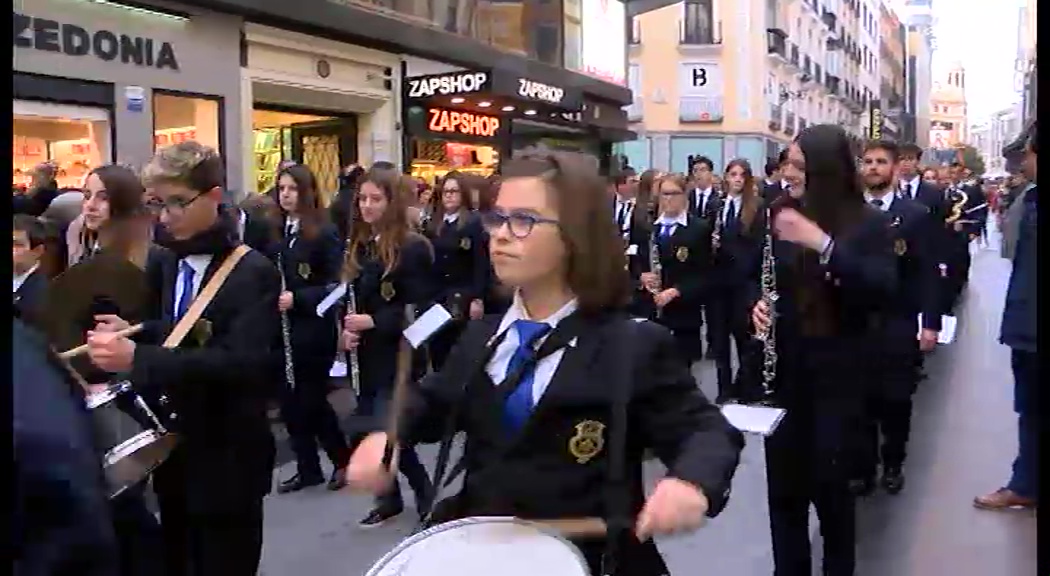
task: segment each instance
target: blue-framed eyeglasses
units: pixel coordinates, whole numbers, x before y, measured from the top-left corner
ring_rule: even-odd
[[[546,218],[526,212],[517,212],[505,213],[497,211],[488,211],[481,214],[481,221],[486,231],[491,235],[498,231],[506,224],[514,238],[523,239],[529,236],[536,224],[548,224],[559,225],[559,220]]]

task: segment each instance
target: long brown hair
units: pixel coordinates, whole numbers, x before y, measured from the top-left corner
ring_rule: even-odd
[[[372,225],[362,219],[360,207],[356,207],[352,212],[351,238],[349,248],[345,251],[344,266],[344,278],[353,279],[359,274],[361,268],[359,254],[373,238],[378,236],[376,252],[383,265],[384,275],[388,274],[397,266],[402,248],[407,241],[416,239],[426,242],[425,238],[410,230],[407,213],[408,201],[403,179],[401,175],[391,170],[373,168],[366,173],[358,189],[357,202],[362,198],[361,191],[366,184],[370,184],[378,188],[384,195],[387,205],[380,220]]]
[[[741,211],[740,218],[744,232],[749,231],[759,207],[760,199],[757,188],[757,184],[750,163],[745,159],[739,158],[733,160],[728,163],[725,169],[726,176],[733,167],[740,167],[744,173],[744,181],[741,193]]]
[[[121,256],[144,268],[150,242],[145,219],[148,215],[145,203],[145,189],[138,174],[126,165],[108,164],[93,169],[87,176],[96,175],[100,180],[104,187],[109,207],[109,218],[104,224],[97,237],[101,248]],[[97,238],[85,226],[82,241],[91,242]]]
[[[594,313],[616,309],[627,304],[631,290],[620,231],[610,213],[611,209],[605,183],[584,155],[565,152],[532,154],[510,160],[501,167],[501,177],[505,180],[515,178],[539,178],[544,182],[558,214],[560,235],[567,252],[566,282],[577,298],[581,312]],[[604,214],[608,217],[595,217]]]
[[[303,237],[307,239],[315,239],[327,221],[327,213],[322,207],[317,187],[317,182],[313,173],[307,166],[300,164],[293,164],[280,170],[275,181],[279,196],[279,184],[281,176],[288,175],[294,182],[298,190],[296,206],[296,215],[299,219],[299,228]],[[276,227],[277,237],[281,235],[281,229],[288,214],[277,202],[277,206],[281,217],[273,219],[272,225]]]
[[[639,178],[632,221],[632,228],[637,225],[641,230],[649,231],[656,216],[652,213],[658,210],[654,203],[658,198],[658,191],[656,187],[661,173],[653,168],[643,172]]]
[[[480,197],[482,188],[479,184],[478,179],[471,175],[454,170],[446,174],[435,188],[431,200],[431,212],[432,216],[428,224],[428,233],[439,234],[444,227],[444,209],[443,204],[444,184],[451,180],[456,182],[459,188],[460,206],[458,212],[460,216],[456,223],[457,228],[462,228],[466,220],[465,215],[474,209],[473,192],[477,191]]]

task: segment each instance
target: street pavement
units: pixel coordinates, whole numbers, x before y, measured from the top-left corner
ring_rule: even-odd
[[[879,494],[860,502],[858,576],[925,576],[930,574],[1035,576],[1036,572],[1036,521],[1033,513],[980,511],[971,507],[971,498],[1005,483],[1016,448],[1016,420],[1012,410],[1012,385],[1008,350],[996,342],[1009,265],[994,248],[975,250],[972,278],[962,309],[956,342],[939,350],[926,362],[931,378],[922,384],[917,397],[905,492],[895,497]],[[365,531],[355,524],[370,510],[370,498],[345,492],[331,493],[319,487],[292,494],[269,497],[266,503],[265,534],[261,576],[359,576],[412,531],[414,515],[410,509],[396,521]],[[735,480],[728,509],[696,533],[658,541],[673,575],[761,576],[772,574],[762,442],[749,436]],[[281,447],[275,480],[295,473],[283,429],[274,425]],[[715,393],[714,363],[705,359],[694,370],[704,392],[713,399]],[[344,388],[333,392],[330,399],[344,418],[352,410],[353,396]],[[432,445],[419,448],[422,460],[431,469],[436,451]],[[661,476],[661,465],[647,464],[646,476],[649,486]],[[819,557],[819,537],[815,515],[811,513],[815,555]],[[411,490],[402,482],[407,506],[411,506]]]

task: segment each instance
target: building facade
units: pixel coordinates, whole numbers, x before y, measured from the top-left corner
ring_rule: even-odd
[[[639,139],[619,145],[633,167],[686,172],[689,156],[703,155],[711,159],[719,171],[733,158],[746,158],[757,171],[807,125],[828,122],[845,125],[858,140],[862,135],[859,119],[863,104],[861,87],[846,80],[856,78],[860,57],[854,1],[778,0],[689,0],[637,16],[630,27],[630,58],[628,79],[635,98],[626,110]]]
[[[521,118],[506,122],[523,141],[531,115],[546,114],[539,130],[585,136],[589,146],[580,146],[606,168],[612,163],[612,143],[632,137],[622,107],[632,101],[626,82],[626,8],[619,0],[572,0],[561,3],[507,2],[479,4],[463,0],[445,0],[439,9],[431,3],[310,0],[185,0],[177,4],[167,0],[89,2],[85,0],[38,0],[15,4],[14,121],[16,186],[36,161],[53,160],[60,164],[63,185],[78,185],[89,168],[112,160],[140,166],[157,146],[192,138],[217,147],[226,159],[230,191],[263,191],[272,186],[276,166],[283,158],[305,163],[315,171],[324,197],[336,192],[341,165],[388,160],[409,170],[413,159],[403,103],[409,97],[410,61],[426,59],[448,69],[484,72],[499,80],[494,92],[519,101]],[[440,166],[491,173],[500,158],[461,153],[463,149],[435,146],[423,158]],[[441,105],[460,119],[486,112],[479,101],[457,94]],[[537,136],[530,142],[555,148]]]
[[[1037,100],[1037,67],[1036,63],[1037,27],[1037,0],[1026,0],[1025,5],[1020,8],[1018,37],[1018,51],[1015,71],[1018,71],[1020,88],[1023,96],[1023,116],[1025,122],[1035,117]]]
[[[907,0],[896,4],[899,8],[898,14],[905,23],[907,32],[906,59],[907,91],[907,108],[911,111],[905,115],[905,126],[911,129],[908,139],[912,140],[924,150],[930,147],[929,137],[931,128],[931,101],[933,85],[933,55],[935,44],[934,23],[932,0]]]
[[[931,126],[929,136],[931,156],[930,161],[940,164],[949,163],[955,159],[956,148],[969,143],[966,94],[965,90],[966,80],[966,71],[960,62],[950,65],[941,81],[935,81],[931,97]]]
[[[906,30],[897,15],[887,3],[883,2],[880,7],[879,20],[880,42],[880,86],[879,97],[871,109],[872,115],[877,117],[871,118],[871,128],[879,130],[879,137],[895,140],[913,140],[914,136],[908,133],[905,122],[910,112],[907,99]],[[874,113],[877,104],[878,114]]]
[[[971,127],[969,133],[969,142],[981,156],[985,166],[985,177],[998,177],[1007,175],[1006,162],[1002,155],[1003,148],[1015,139],[1022,130],[1024,125],[1024,111],[1022,102],[1018,103],[992,114],[988,119]]]

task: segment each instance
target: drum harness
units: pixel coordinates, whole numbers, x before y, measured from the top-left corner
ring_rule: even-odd
[[[631,342],[636,338],[636,320],[632,319],[611,320],[602,336],[612,341],[617,362],[611,411],[608,470],[605,489],[605,521],[608,528],[601,563],[601,576],[612,576],[616,574],[621,546],[630,533],[634,523],[630,510],[630,500],[626,478],[626,450],[629,400],[634,366],[634,355]],[[490,339],[479,359],[466,374],[458,398],[448,415],[433,474],[434,498],[429,512],[417,528],[416,532],[431,526],[431,518],[442,489],[446,488],[467,468],[465,452],[445,479],[453,442],[461,413],[467,400],[470,385],[483,371],[510,330],[509,328]],[[504,402],[518,388],[526,372],[544,358],[568,346],[584,328],[579,315],[574,313],[559,323],[531,358],[505,377],[497,387]],[[624,328],[613,333],[609,328]]]

